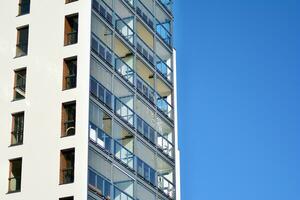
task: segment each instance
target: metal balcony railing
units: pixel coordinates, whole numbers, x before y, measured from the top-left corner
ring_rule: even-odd
[[[23,130],[15,130],[11,132],[11,145],[18,145],[23,143]]]
[[[65,184],[74,182],[74,168],[65,168],[67,169],[63,169],[61,170],[62,176],[62,184]]]
[[[119,143],[120,142],[114,141],[114,152],[115,158],[116,158],[121,162],[127,166],[131,169],[134,169],[134,161],[135,157],[133,153],[131,152],[126,148]]]
[[[168,180],[162,176],[160,175],[158,175],[158,186],[159,190],[163,192],[165,194],[172,199],[175,197],[175,188],[173,184]]]
[[[115,63],[115,71],[125,80],[131,85],[134,86],[135,80],[134,82],[135,73],[132,68],[128,65],[120,58],[115,55],[116,56]]]
[[[91,141],[95,143],[95,144],[109,153],[112,153],[112,138],[106,133],[101,129],[97,127],[97,126],[90,122],[89,136]]]
[[[75,135],[75,121],[74,119],[72,120],[68,120],[64,122],[64,132],[63,136],[68,136]]]
[[[76,44],[78,39],[78,33],[77,31],[73,31],[73,32],[66,33],[66,45],[69,45]]]
[[[115,106],[114,111],[115,109],[115,114],[118,116],[129,125],[132,127],[134,127],[135,124],[133,123],[135,122],[134,117],[134,111],[128,106],[119,99],[116,96],[115,99]]]
[[[118,33],[126,40],[132,45],[134,46],[135,42],[135,38],[134,36],[135,34],[132,27],[129,26],[128,23],[132,22],[133,25],[133,17],[123,18],[122,18],[115,13],[116,20],[115,21],[115,28]],[[127,24],[126,22],[127,20]]]
[[[22,3],[19,3],[19,15],[23,15],[31,13],[30,12],[30,2],[29,0],[25,1],[23,0]]]
[[[24,56],[27,55],[28,51],[28,43],[20,43],[16,45],[16,57]]]
[[[12,177],[8,178],[9,186],[9,192],[16,192],[21,190],[21,176],[16,176],[18,177]]]

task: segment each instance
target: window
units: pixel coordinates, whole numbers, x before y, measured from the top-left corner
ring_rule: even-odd
[[[23,143],[23,139],[24,125],[24,112],[19,112],[21,113],[16,113],[12,115],[12,124],[11,141],[11,145],[19,145]]]
[[[71,3],[79,0],[66,0],[65,2],[66,4]]]
[[[29,14],[30,12],[30,0],[19,0],[19,8],[18,13],[19,17],[21,15]]]
[[[64,43],[65,45],[69,45],[77,43],[78,37],[78,14],[74,14],[65,17],[65,34]]]
[[[69,89],[75,88],[76,87],[77,73],[77,57],[71,57],[73,58],[68,58],[64,59],[63,74],[63,88],[64,90]]]
[[[74,181],[74,165],[75,149],[73,148],[71,149],[61,150],[60,157],[60,184],[64,184],[73,183]]]
[[[22,158],[18,158],[16,159],[10,160],[9,171],[9,180],[8,178],[9,185],[8,192],[17,192],[21,191],[21,176],[22,162]]]
[[[15,70],[14,91],[13,99],[16,100],[24,99],[25,98],[26,84],[26,69]]]
[[[74,197],[72,196],[68,197],[59,198],[59,200],[74,200]]]
[[[62,137],[68,136],[75,135],[76,116],[76,103],[74,102],[66,102],[68,103],[63,103],[62,108]]]
[[[28,51],[28,38],[29,30],[29,26],[25,26],[17,29],[17,36],[16,53],[16,57],[24,56],[27,55]]]

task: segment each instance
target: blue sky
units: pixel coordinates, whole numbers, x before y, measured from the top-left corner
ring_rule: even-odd
[[[179,129],[180,133],[182,196],[182,200],[300,200],[300,0],[175,0],[175,45],[177,49],[178,65],[179,113]]]

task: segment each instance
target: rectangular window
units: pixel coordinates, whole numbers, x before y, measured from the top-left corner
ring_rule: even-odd
[[[14,94],[13,99],[16,100],[24,99],[25,98],[26,84],[26,68],[18,70],[15,71],[14,90]]]
[[[76,117],[76,102],[66,102],[68,103],[63,103],[62,108],[62,137],[68,136],[75,135]]]
[[[59,200],[74,200],[74,197],[72,196],[68,197],[59,198]]]
[[[29,26],[24,26],[26,27],[17,28],[17,36],[16,53],[16,57],[24,56],[27,55],[28,51],[28,40],[29,30]]]
[[[19,0],[19,8],[18,13],[19,17],[21,15],[29,14],[30,12],[30,0]]]
[[[65,34],[64,43],[65,45],[69,45],[77,43],[78,37],[78,14],[74,14],[65,17]]]
[[[19,159],[15,159],[8,161],[10,162],[9,169],[9,180],[8,178],[9,185],[8,192],[17,192],[21,191],[21,180],[22,162],[22,158],[17,158]]]
[[[63,88],[64,90],[69,89],[76,88],[77,76],[77,57],[71,57],[73,58],[68,58],[64,59],[63,74]]]
[[[11,141],[11,145],[18,145],[23,144],[23,140],[24,124],[24,112],[19,112],[21,113],[16,113],[12,115],[12,124]]]
[[[79,0],[66,0],[65,2],[66,4],[71,3]]]
[[[73,148],[71,149],[61,150],[60,157],[60,184],[64,184],[73,183],[74,181],[74,165],[75,153],[75,149]]]

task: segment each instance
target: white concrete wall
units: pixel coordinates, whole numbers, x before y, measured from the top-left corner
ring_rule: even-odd
[[[18,7],[18,0],[0,0],[0,90],[0,200],[28,200],[32,199],[55,200],[65,196],[74,196],[76,200],[83,200],[87,198],[87,174],[88,136],[89,72],[91,0],[79,0],[73,3],[65,5],[65,0],[31,0],[30,14],[17,17]],[[75,184],[59,185],[59,160],[60,149],[75,147]],[[76,132],[75,136],[60,138],[61,132],[61,103],[76,100],[77,113]],[[62,91],[63,57],[78,55],[77,88],[67,91]],[[24,142],[21,146],[10,147],[11,113],[25,110]],[[9,159],[23,157],[21,192],[6,195],[8,191]],[[79,35],[78,44],[64,47],[64,15],[79,12]],[[13,95],[14,70],[23,67],[27,67],[26,99],[12,102]],[[29,42],[28,55],[15,59],[16,27],[29,24]]]
[[[180,154],[178,142],[178,119],[177,100],[177,74],[176,55],[176,51],[174,48],[173,53],[173,60],[174,64],[173,67],[174,85],[174,122],[175,140],[175,167],[176,185],[176,200],[180,200],[181,198],[181,187],[180,182],[181,184],[180,177]]]

